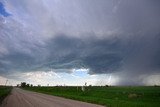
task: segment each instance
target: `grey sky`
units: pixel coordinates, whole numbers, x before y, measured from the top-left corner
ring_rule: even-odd
[[[89,69],[89,75],[98,74],[116,73],[119,77],[124,79],[119,80],[119,84],[139,84],[143,75],[147,75],[142,78],[145,78],[150,75],[159,75],[160,71],[160,29],[160,2],[157,0],[95,0],[31,0],[33,1],[25,0],[1,0],[4,10],[10,15],[6,17],[0,11],[0,75],[6,77],[16,72],[32,72],[40,70],[47,71],[52,68],[57,72],[65,72],[70,73],[71,69],[76,69],[84,68]]]

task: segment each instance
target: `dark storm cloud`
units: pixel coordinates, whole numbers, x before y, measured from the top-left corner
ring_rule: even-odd
[[[116,72],[124,70],[124,67],[133,72],[133,74],[136,72],[140,74],[141,73],[148,73],[159,72],[160,66],[159,67],[160,61],[160,60],[158,56],[160,53],[160,43],[159,34],[155,37],[149,38],[144,37],[144,38],[127,39],[125,40],[122,39],[117,36],[113,38],[112,37],[108,38],[99,39],[96,37],[91,36],[93,37],[92,38],[88,37],[82,39],[73,37],[71,37],[64,35],[59,35],[54,38],[48,41],[45,47],[45,48],[49,53],[48,57],[46,59],[42,60],[37,60],[41,58],[41,56],[36,58],[29,54],[12,52],[12,54],[7,55],[2,58],[1,57],[1,61],[6,61],[10,62],[9,64],[7,63],[3,63],[1,62],[1,74],[3,70],[10,71],[19,71],[24,72],[34,70],[48,70],[52,68],[53,69],[66,69],[66,72],[68,72],[67,69],[80,68],[89,68],[91,74],[108,73]],[[32,55],[33,54],[38,54],[33,51]]]
[[[89,37],[81,39],[80,38],[68,37],[64,35],[60,35],[58,36],[52,40],[50,42],[48,46],[49,50],[51,50],[51,54],[50,61],[56,61],[50,64],[54,67],[59,67],[54,65],[60,64],[60,68],[62,67],[70,69],[75,68],[90,68],[90,72],[91,71],[95,73],[101,73],[110,72],[117,69],[121,62],[122,58],[121,52],[120,54],[118,51],[120,49],[114,49],[122,46],[117,46],[122,44],[117,44],[117,40],[110,41],[107,39],[106,38],[98,40],[100,39],[97,38],[92,36],[92,38]]]
[[[10,73],[18,71],[19,72],[24,72],[42,70],[47,71],[51,69],[51,68],[58,72],[70,72],[71,69],[77,68],[89,68],[89,74],[104,74],[125,71],[127,79],[131,76],[135,77],[139,75],[159,73],[160,69],[160,56],[159,58],[160,50],[160,9],[158,0],[153,1],[151,0],[135,0],[133,1],[129,0],[105,1],[88,0],[85,2],[73,0],[70,4],[66,1],[62,2],[48,1],[49,3],[33,1],[36,5],[34,5],[30,2],[26,1],[22,1],[21,5],[19,5],[20,2],[13,2],[9,0],[5,3],[9,4],[6,11],[8,10],[14,15],[9,18],[0,16],[0,74]],[[17,8],[10,8],[11,3],[13,5],[17,5]],[[131,80],[126,83],[122,80],[123,84],[129,84],[133,81]],[[38,10],[42,9],[44,15]],[[22,6],[26,8],[21,11]],[[133,78],[134,83],[138,83]]]
[[[44,47],[49,54],[48,55],[44,60],[37,60],[42,58],[40,54],[39,57],[35,57],[36,52],[34,51],[30,54],[14,52],[14,50],[10,50],[13,51],[9,54],[5,55],[1,59],[1,64],[2,66],[1,71],[19,71],[24,72],[32,70],[48,70],[52,68],[55,69],[62,69],[85,68],[89,68],[91,72],[89,73],[104,73],[111,72],[115,70],[118,70],[122,62],[123,53],[121,52],[122,46],[120,45],[124,45],[120,43],[121,41],[117,39],[117,40],[112,38],[108,40],[107,38],[101,39],[96,38],[98,37],[87,37],[82,39],[73,37],[71,37],[64,35],[57,35],[56,37],[48,41]],[[10,63],[5,63],[2,61],[8,62]],[[44,55],[43,54],[43,51],[42,53],[38,53]]]
[[[106,73],[124,70],[124,67],[129,70],[128,72],[132,71],[134,74],[137,70],[137,72],[142,73],[148,73],[159,72],[160,66],[159,67],[160,61],[158,56],[160,53],[160,40],[159,35],[151,36],[153,37],[147,36],[126,39],[124,40],[123,38],[119,38],[119,35],[114,37],[97,39],[99,38],[95,37],[89,37],[81,39],[77,38],[69,37],[62,35],[57,36],[57,37],[50,41],[49,45],[48,50],[51,50],[50,54],[50,58],[48,59],[52,60],[47,62],[49,62],[56,61],[52,63],[50,63],[53,68],[59,67],[60,68],[62,67],[70,69],[73,68],[79,68],[83,67],[86,68],[90,68],[90,73]]]

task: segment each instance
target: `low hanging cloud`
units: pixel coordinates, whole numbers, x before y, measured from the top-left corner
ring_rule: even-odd
[[[146,75],[159,74],[160,68],[160,31],[159,33],[160,25],[160,20],[159,6],[160,2],[148,0],[148,1],[143,0],[139,1],[118,0],[112,1],[99,1],[89,0],[85,1],[75,0],[69,2],[66,0],[62,1],[52,0],[45,1],[41,0],[26,1],[28,0],[18,1],[7,0],[0,2],[0,8],[3,8],[3,12],[0,12],[0,75],[6,76],[15,72],[46,71],[53,69],[57,72],[65,72],[70,73],[72,69],[79,69],[84,68],[89,69],[89,74],[102,74],[115,73],[122,77],[127,79],[131,76],[136,78],[142,75]],[[123,82],[126,80],[119,81],[119,84],[131,84],[140,82],[135,80],[133,77],[133,81],[131,80],[127,83]],[[121,72],[125,72],[125,75],[121,75]]]

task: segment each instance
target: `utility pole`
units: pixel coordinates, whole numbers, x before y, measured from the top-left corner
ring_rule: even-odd
[[[5,87],[7,84],[8,80],[6,80]]]

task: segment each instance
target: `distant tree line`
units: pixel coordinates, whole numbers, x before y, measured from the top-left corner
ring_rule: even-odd
[[[25,82],[21,82],[20,87],[24,88],[25,87],[33,87],[33,85],[32,84],[28,84]],[[17,85],[18,87],[20,86],[18,85]]]

